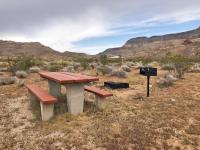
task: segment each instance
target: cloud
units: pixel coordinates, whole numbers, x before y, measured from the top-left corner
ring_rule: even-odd
[[[118,45],[107,42],[105,45],[87,46],[78,48],[74,43],[90,38],[112,36],[119,36],[129,34],[131,28],[132,34],[140,32],[141,29],[148,30],[147,28],[153,26],[158,26],[163,23],[170,24],[177,24],[200,19],[200,13],[199,8],[200,4],[200,0],[176,0],[172,1],[160,0],[122,0],[111,0],[107,1],[103,0],[75,0],[71,1],[61,0],[58,1],[54,0],[19,0],[0,0],[0,16],[1,20],[0,27],[0,39],[8,40],[12,40],[24,42],[29,41],[37,41],[49,46],[58,51],[81,51],[94,54],[111,46]]]

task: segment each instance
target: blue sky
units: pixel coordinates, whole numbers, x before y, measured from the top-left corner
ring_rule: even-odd
[[[111,35],[93,38],[87,38],[74,43],[75,47],[75,48],[79,49],[83,47],[88,47],[96,48],[96,51],[102,51],[106,49],[106,48],[119,47],[125,44],[127,40],[128,40],[131,38],[144,36],[149,37],[159,35],[163,35],[172,33],[176,33],[183,32],[195,29],[199,27],[200,27],[200,20],[194,20],[196,21],[192,21],[181,23],[175,23],[157,24],[153,26],[149,27],[137,28],[137,29],[129,27],[125,28],[122,29],[121,34],[117,35]],[[94,49],[88,49],[89,53],[93,53]],[[96,47],[98,45],[103,45],[102,46]],[[104,46],[105,44],[105,48]]]
[[[0,39],[5,40],[10,40],[22,42],[39,42],[56,50],[62,52],[67,51],[88,53],[89,54],[96,54],[108,48],[122,46],[125,42],[131,38],[142,36],[146,36],[161,35],[171,33],[175,33],[194,29],[200,26],[200,0],[175,0],[171,1],[161,0],[100,0],[58,0],[60,1],[52,0],[20,0],[20,4],[18,0],[0,0],[0,16],[1,20],[0,29]]]

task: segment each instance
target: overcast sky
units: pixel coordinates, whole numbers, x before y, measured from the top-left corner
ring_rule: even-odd
[[[0,0],[0,39],[5,40],[11,40],[23,42],[37,41],[54,49],[61,52],[66,51],[83,52],[91,54],[97,53],[111,47],[121,46],[123,44],[130,38],[140,36],[147,36],[158,35],[189,30],[200,26],[200,0],[122,0]]]

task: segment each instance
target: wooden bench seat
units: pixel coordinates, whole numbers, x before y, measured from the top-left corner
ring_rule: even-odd
[[[26,85],[26,86],[28,90],[30,95],[30,99],[33,100],[39,100],[40,102],[41,112],[42,120],[45,121],[46,121],[53,117],[54,111],[54,105],[57,101],[57,99],[53,96],[49,94],[49,93],[38,86],[33,84],[31,85]]]
[[[113,94],[109,92],[98,88],[93,86],[85,86],[84,89],[89,92],[91,92],[101,97],[106,97],[113,96]]]
[[[101,107],[102,99],[103,101],[106,97],[113,96],[113,94],[109,92],[98,88],[93,86],[86,86],[85,85],[84,90],[95,94],[96,97],[95,102],[96,105],[98,109],[99,108]]]
[[[57,101],[57,99],[53,96],[49,94],[49,93],[38,86],[33,84],[32,85],[28,85],[26,86],[29,91],[38,98],[38,101],[39,99],[42,103],[46,104],[50,104],[58,102]]]

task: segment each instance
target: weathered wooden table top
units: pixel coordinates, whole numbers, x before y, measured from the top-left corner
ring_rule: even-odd
[[[77,83],[91,82],[94,81],[98,81],[99,79],[100,78],[96,77],[85,75],[75,73],[65,72],[39,72],[39,74],[40,76],[49,80],[51,80],[57,82],[61,84]]]

